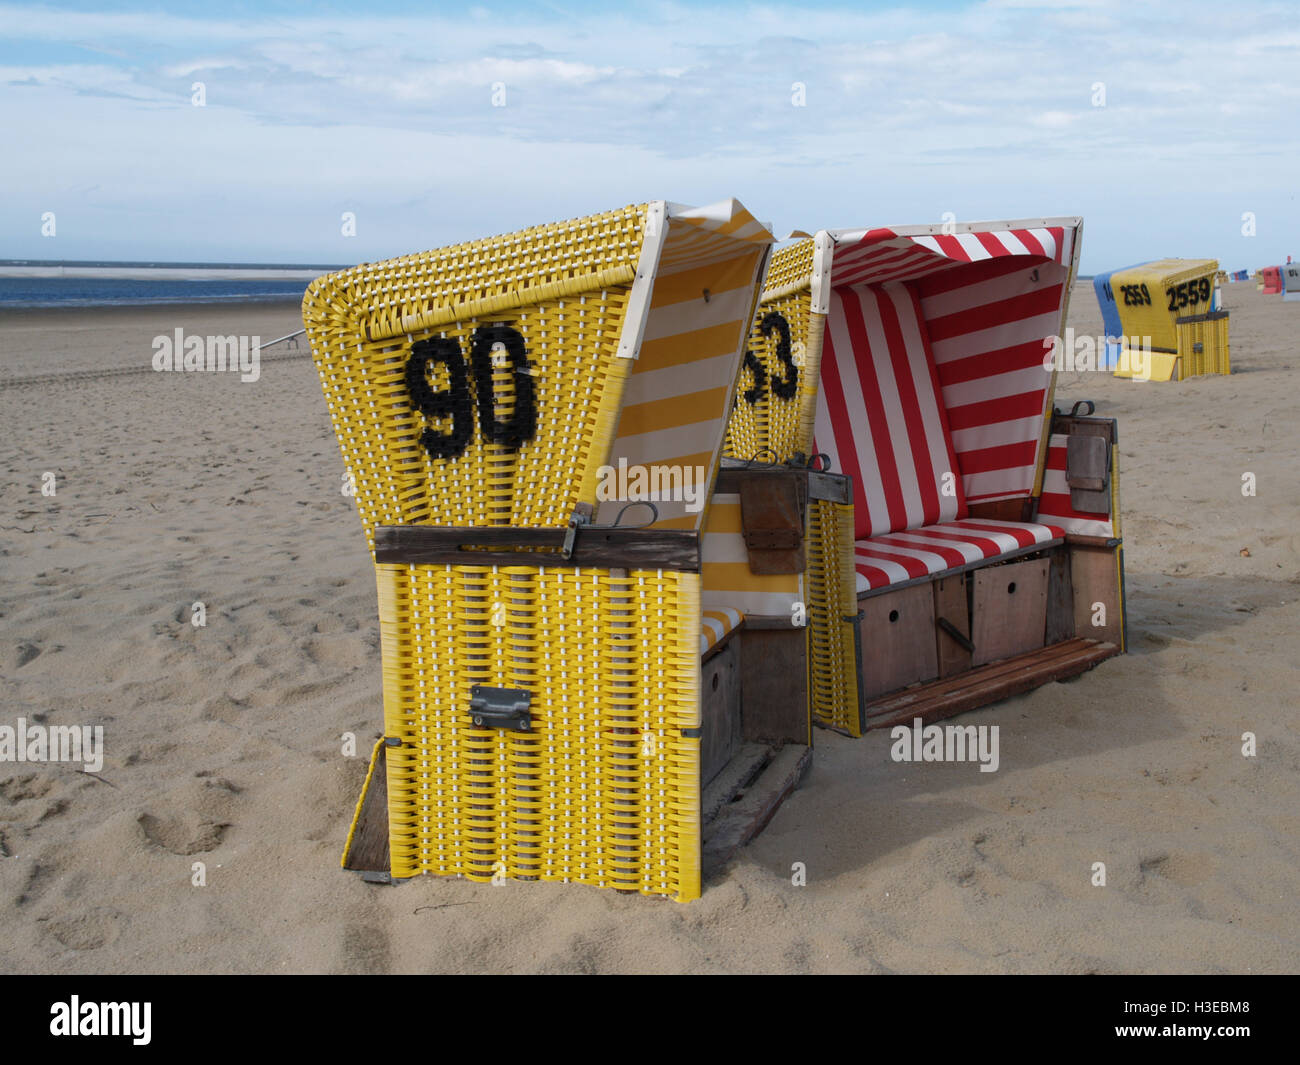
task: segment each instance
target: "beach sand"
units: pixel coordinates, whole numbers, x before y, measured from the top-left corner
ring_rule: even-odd
[[[426,877],[391,888],[340,871],[338,859],[382,714],[374,575],[311,360],[265,356],[257,383],[229,374],[93,374],[108,367],[147,367],[155,335],[257,333],[266,341],[300,327],[296,305],[173,307],[147,310],[3,312],[0,324],[0,723],[103,724],[107,756],[98,776],[65,764],[0,763],[0,971],[13,972],[1162,972],[1276,972],[1300,969],[1300,736],[1296,726],[1300,617],[1300,308],[1241,284],[1226,286],[1235,374],[1168,384],[1122,382],[1105,373],[1061,374],[1057,406],[1093,398],[1099,415],[1119,418],[1130,653],[1083,675],[963,716],[960,723],[1000,725],[1000,768],[891,762],[887,732],[853,740],[818,731],[812,779],[691,905],[568,885],[510,882],[501,887]],[[1081,334],[1102,331],[1090,282],[1075,287],[1070,324]],[[5,388],[4,380],[48,374],[59,378]],[[341,754],[343,732],[357,735],[357,757]],[[1257,736],[1257,755],[1242,756],[1242,733]],[[56,496],[41,495],[44,472],[56,473]],[[1093,886],[1093,862],[1105,862],[1107,886]],[[206,627],[189,623],[197,600],[206,606]],[[1256,474],[1257,495],[1242,496],[1244,472]],[[807,886],[791,884],[795,862],[806,864]],[[206,887],[192,884],[194,862],[206,866]]]

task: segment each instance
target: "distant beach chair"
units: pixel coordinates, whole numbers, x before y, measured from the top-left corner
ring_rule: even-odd
[[[569,881],[688,900],[700,893],[702,859],[720,860],[759,830],[806,771],[811,753],[804,634],[796,622],[804,564],[794,547],[799,489],[740,467],[719,472],[724,435],[773,237],[739,203],[729,201],[697,210],[659,202],[358,267],[313,282],[304,301],[304,323],[376,566],[384,676],[384,722],[343,857],[344,867],[384,881],[428,873],[485,881],[509,878]],[[650,510],[629,487],[638,470],[695,482],[696,492],[663,491]]]
[[[774,315],[784,320],[803,359],[798,387],[770,355],[762,367],[769,379],[780,374],[788,395],[732,417],[727,444],[738,459],[766,446],[795,468],[814,452],[852,485],[839,502],[822,501],[819,534],[830,573],[808,581],[814,687],[838,671],[853,681],[811,702],[814,722],[848,733],[949,716],[1088,668],[1125,647],[1116,423],[1051,407],[1056,372],[1045,369],[1045,357],[1064,327],[1069,287],[1077,265],[1081,220],[1071,218],[1019,222],[823,231],[774,255],[756,325],[780,334]],[[828,634],[814,640],[814,621]]]
[[[1300,301],[1300,263],[1288,263],[1281,268],[1283,291],[1283,300],[1288,301]]]
[[[1216,283],[1218,262],[1210,259],[1162,259],[1111,273],[1108,281],[1120,317],[1122,342],[1115,377],[1169,381],[1204,375],[1230,373],[1229,313],[1221,308],[1221,294]]]
[[[1281,294],[1283,290],[1282,267],[1278,266],[1267,266],[1256,270],[1257,289],[1266,295]]]
[[[1146,264],[1135,265],[1094,275],[1093,281],[1094,289],[1102,315],[1105,337],[1103,358],[1099,360],[1099,368],[1114,369],[1119,365],[1120,356],[1123,349],[1123,326],[1113,281],[1114,276],[1136,268]]]

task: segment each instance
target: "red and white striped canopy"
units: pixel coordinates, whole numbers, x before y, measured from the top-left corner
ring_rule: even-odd
[[[1079,218],[1067,218],[1037,222],[975,223],[830,231],[835,246],[829,287],[913,280],[962,264],[1007,256],[1026,256],[1058,263],[1068,268],[1072,261]]]
[[[854,478],[857,536],[875,536],[965,518],[968,503],[1030,496],[1038,469],[1053,375],[1043,362],[1061,328],[1079,243],[1081,219],[1059,219],[823,231],[818,238],[811,297],[814,309],[827,316],[816,421],[816,446]]]

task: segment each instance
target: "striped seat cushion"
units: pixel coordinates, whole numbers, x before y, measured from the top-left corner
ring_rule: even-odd
[[[700,650],[701,656],[722,641],[733,631],[741,625],[744,619],[744,613],[731,607],[703,610],[701,621]]]
[[[854,544],[858,594],[982,562],[993,561],[1005,555],[1037,546],[1047,546],[1061,541],[1065,534],[1059,527],[1041,524],[977,519],[965,519],[859,540]]]
[[[962,480],[953,449],[921,305],[911,285],[892,283],[837,288],[832,292],[824,344],[815,427],[815,449],[830,456],[834,467],[854,480],[855,536],[865,538],[963,518],[967,513]]]

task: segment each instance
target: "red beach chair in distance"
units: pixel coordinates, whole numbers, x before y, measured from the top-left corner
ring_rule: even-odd
[[[822,231],[812,243],[808,348],[821,351],[813,446],[852,480],[854,565],[859,611],[863,726],[878,727],[948,716],[1086,669],[1125,647],[1116,423],[1091,416],[1091,405],[1065,414],[1053,410],[1053,338],[1063,335],[1070,288],[1077,266],[1082,221],[1076,217],[1055,219]],[[779,271],[784,254],[807,255],[798,246],[778,252],[771,270]]]

